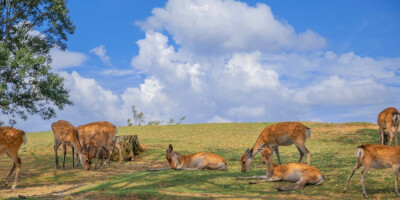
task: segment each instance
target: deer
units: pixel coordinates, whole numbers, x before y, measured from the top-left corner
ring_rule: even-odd
[[[187,155],[183,155],[180,153],[173,150],[173,147],[170,143],[166,153],[166,158],[171,168],[153,169],[149,169],[146,171],[157,171],[170,169],[179,170],[215,170],[222,171],[227,170],[227,163],[221,156],[211,153],[207,152],[203,152]]]
[[[395,140],[395,144],[397,147],[397,134],[400,121],[400,115],[399,111],[395,108],[393,107],[389,107],[380,112],[378,116],[377,123],[379,127],[380,137],[380,143],[381,145],[385,145],[388,141],[388,137],[390,137],[389,142],[389,147],[392,143],[393,137]]]
[[[100,152],[103,148],[106,152],[109,152],[111,147],[108,143],[110,136],[110,134],[105,130],[98,129],[92,137],[90,138],[88,146],[89,146],[87,151],[89,152],[90,158],[89,157],[90,160],[95,157],[96,157],[95,168],[96,170]],[[101,159],[101,166],[103,165],[103,161],[105,156],[104,155]]]
[[[55,122],[51,125],[54,136],[54,140],[55,146],[54,144],[55,159],[56,163],[55,165],[56,169],[60,168],[58,161],[58,157],[57,152],[58,149],[61,144],[63,145],[63,164],[62,168],[64,171],[65,167],[65,159],[67,150],[67,146],[71,147],[72,149],[72,156],[73,168],[75,168],[74,157],[74,149],[78,150],[77,151],[78,158],[81,162],[86,170],[90,170],[90,159],[89,161],[87,155],[84,151],[84,150],[79,142],[77,129],[70,123],[64,120],[60,120]]]
[[[13,163],[13,166],[10,171],[7,177],[6,178],[5,186],[8,186],[9,182],[9,180],[15,169],[15,175],[14,182],[12,186],[12,190],[15,190],[17,185],[19,175],[21,166],[22,164],[20,157],[18,157],[18,152],[22,144],[26,145],[27,141],[27,140],[25,132],[21,130],[10,127],[0,127],[0,155],[5,154],[12,159]]]
[[[242,177],[237,177],[238,180],[249,179],[262,179],[261,181],[255,182],[249,182],[249,184],[254,184],[262,182],[268,182],[284,180],[285,181],[295,182],[293,185],[286,186],[275,188],[279,191],[284,191],[296,189],[304,188],[306,184],[321,185],[324,181],[324,177],[320,171],[315,167],[302,163],[292,163],[288,164],[278,165],[272,162],[272,157],[275,150],[276,146],[275,146],[271,148],[264,148],[261,153],[263,161],[265,162],[267,167],[267,171],[266,175],[262,176]]]
[[[90,139],[96,132],[104,132],[108,134],[109,136],[107,142],[108,147],[109,145],[107,152],[103,155],[108,155],[108,159],[107,159],[109,166],[110,164],[110,160],[112,152],[114,148],[114,146],[118,148],[119,149],[120,157],[120,163],[122,163],[122,153],[121,146],[117,143],[116,142],[116,135],[118,131],[116,127],[112,124],[108,122],[104,121],[100,122],[93,122],[88,124],[82,125],[77,127],[79,140],[82,146],[87,149]],[[105,148],[102,149],[105,150]]]
[[[240,160],[242,166],[241,168],[241,172],[246,172],[251,163],[252,160],[256,154],[266,147],[276,146],[274,150],[276,152],[279,164],[281,164],[278,146],[288,146],[294,144],[297,148],[300,154],[299,163],[301,162],[305,154],[307,157],[307,164],[310,165],[310,153],[305,144],[307,138],[310,138],[311,132],[310,128],[298,122],[282,122],[269,126],[267,126],[260,134],[258,138],[252,148],[245,151]]]
[[[355,156],[357,160],[356,164],[347,180],[346,184],[343,190],[344,194],[346,191],[350,181],[356,170],[357,170],[361,167],[363,167],[361,174],[361,181],[364,198],[368,198],[366,191],[364,180],[365,176],[371,168],[377,169],[381,169],[392,168],[393,175],[395,182],[395,192],[398,198],[400,194],[398,190],[398,175],[400,172],[400,147],[396,146],[390,146],[374,144],[364,144],[357,147],[355,152]]]

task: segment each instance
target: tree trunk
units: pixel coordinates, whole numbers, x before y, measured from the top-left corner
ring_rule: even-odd
[[[123,160],[127,161],[129,160],[134,161],[135,157],[135,155],[138,155],[143,152],[143,148],[140,146],[137,135],[124,135],[122,136],[116,136],[116,142],[115,146],[116,146],[113,151],[111,157],[111,161],[115,161],[119,160],[121,164]],[[122,149],[122,152],[119,152],[119,149]],[[117,148],[119,144],[120,148]],[[121,158],[122,155],[122,160]]]

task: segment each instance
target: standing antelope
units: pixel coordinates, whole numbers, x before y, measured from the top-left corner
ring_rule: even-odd
[[[301,123],[297,122],[281,122],[267,127],[261,132],[256,142],[253,146],[251,150],[247,149],[244,154],[240,159],[242,166],[241,171],[246,172],[251,163],[251,162],[255,155],[265,147],[271,147],[277,145],[275,149],[278,158],[279,164],[281,164],[278,146],[287,146],[295,144],[300,154],[300,158],[298,162],[301,162],[305,153],[307,157],[307,164],[310,165],[310,153],[305,146],[306,138],[310,138],[311,130]]]
[[[188,155],[183,155],[178,152],[174,151],[173,150],[173,146],[170,144],[168,149],[166,151],[166,158],[170,165],[172,169],[183,170],[203,170],[207,169],[212,170],[226,170],[227,168],[227,164],[225,160],[220,156],[212,153],[204,152]]]
[[[391,144],[394,137],[395,141],[395,145],[397,146],[397,136],[398,128],[400,121],[400,115],[399,111],[395,108],[391,107],[389,107],[380,112],[378,116],[377,122],[379,126],[380,138],[380,142],[381,146],[386,144],[388,139],[388,134],[385,132],[388,132],[390,137],[389,142],[389,147]]]
[[[9,181],[9,179],[16,168],[16,172],[14,182],[12,186],[12,191],[16,188],[18,180],[20,170],[21,166],[21,160],[18,156],[18,151],[22,144],[22,143],[26,144],[27,140],[25,133],[21,130],[10,127],[0,127],[0,155],[5,154],[6,154],[12,159],[14,164],[6,178],[6,181],[5,186],[7,186]]]
[[[92,158],[96,157],[95,169],[97,169],[97,163],[99,158],[99,154],[102,149],[103,149],[107,152],[110,152],[109,148],[110,148],[109,144],[108,143],[110,136],[108,133],[109,132],[99,130],[90,138],[88,146],[88,150],[90,157],[89,159],[91,160]],[[103,161],[105,156],[102,156],[101,161],[101,166],[103,165]]]
[[[92,136],[97,132],[104,132],[108,134],[109,136],[107,141],[106,142],[109,147],[107,148],[107,152],[102,155],[108,155],[108,164],[110,164],[110,158],[115,145],[119,149],[120,157],[120,164],[122,161],[122,152],[121,148],[119,144],[115,142],[117,132],[118,132],[117,128],[112,124],[108,122],[104,121],[100,121],[102,122],[93,122],[88,124],[82,125],[77,127],[79,140],[82,146],[84,147],[88,147],[89,141]]]
[[[62,169],[64,170],[65,168],[65,164],[66,150],[67,146],[73,147],[72,148],[72,154],[73,168],[75,168],[74,159],[74,149],[78,150],[77,151],[78,157],[82,164],[83,163],[85,164],[83,165],[85,169],[89,169],[90,164],[86,154],[85,154],[83,149],[79,141],[76,128],[70,123],[68,121],[62,120],[58,120],[60,121],[55,122],[51,125],[54,136],[54,140],[55,144],[54,147],[56,166],[57,170],[59,168],[57,150],[62,143],[63,147],[63,165]]]
[[[258,182],[262,182],[270,181],[268,182],[284,180],[286,181],[295,182],[293,185],[281,187],[277,188],[278,191],[283,191],[297,189],[305,187],[306,184],[311,184],[318,185],[323,184],[324,178],[320,171],[315,167],[310,166],[303,163],[293,163],[281,165],[276,165],[272,160],[273,153],[276,147],[271,148],[264,148],[262,152],[261,152],[263,160],[267,166],[267,174],[264,176],[240,177],[236,179],[262,179],[264,180]],[[250,184],[259,183],[257,182],[249,182]]]
[[[351,179],[357,169],[358,170],[362,165],[364,167],[361,173],[361,181],[363,193],[363,197],[367,198],[367,195],[364,182],[364,177],[368,172],[372,168],[379,169],[392,168],[392,170],[395,182],[395,191],[398,197],[400,197],[400,194],[398,190],[398,173],[400,173],[400,147],[394,146],[389,146],[374,144],[365,144],[358,147],[355,152],[355,157],[357,158],[357,162],[350,175],[343,190],[345,192]]]

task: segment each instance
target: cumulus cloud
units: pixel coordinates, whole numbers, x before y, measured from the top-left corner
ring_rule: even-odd
[[[293,27],[287,23],[276,19],[273,14],[270,7],[265,4],[257,4],[255,7],[249,6],[245,3],[237,1],[205,0],[200,2],[195,0],[170,0],[164,8],[157,8],[153,9],[152,16],[141,22],[136,22],[146,31],[155,31],[166,30],[173,38],[175,42],[183,48],[187,48],[191,51],[204,53],[207,52],[212,53],[221,52],[228,53],[234,51],[251,51],[256,50],[274,52],[281,50],[303,50],[318,49],[325,46],[325,39],[312,31],[308,30],[303,33],[296,33]],[[205,7],[207,4],[207,9],[200,10],[193,8]]]
[[[94,48],[90,50],[90,53],[92,53],[98,56],[103,63],[109,66],[113,66],[112,65],[110,61],[110,57],[106,55],[106,51],[107,51],[104,45],[100,45],[100,46]]]
[[[53,69],[58,70],[59,70],[71,67],[78,67],[83,65],[83,64],[88,58],[85,54],[66,50],[64,51],[57,49],[51,49],[50,54],[52,58],[52,62],[51,65]]]

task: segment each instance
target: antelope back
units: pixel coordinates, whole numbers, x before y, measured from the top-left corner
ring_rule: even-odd
[[[389,107],[380,112],[378,116],[377,122],[379,126],[386,128],[392,128],[390,127],[386,127],[387,125],[391,126],[395,126],[396,124],[396,120],[398,120],[397,115],[400,115],[398,110],[397,109],[393,107]]]
[[[0,154],[1,154],[7,151],[10,152],[18,151],[22,144],[26,144],[27,140],[26,136],[24,131],[10,127],[0,127]]]
[[[54,136],[55,139],[63,141],[74,141],[74,136],[76,139],[77,135],[77,131],[75,127],[70,123],[67,121],[63,120],[59,120],[59,121],[52,123],[52,125],[51,125]]]

